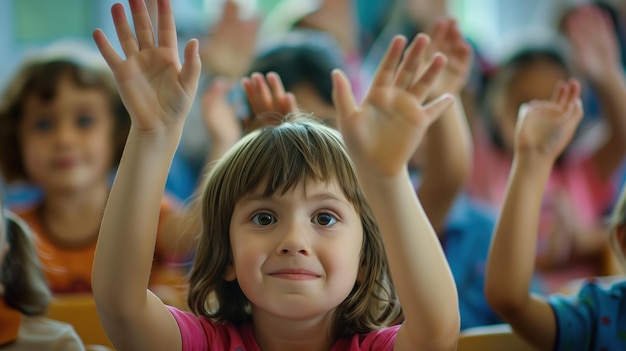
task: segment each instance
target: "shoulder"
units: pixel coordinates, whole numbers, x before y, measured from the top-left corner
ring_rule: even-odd
[[[82,342],[71,325],[43,317],[32,317],[24,316],[21,322],[18,339],[20,343],[31,349],[46,350],[67,350],[71,351],[78,350],[84,350]]]
[[[557,315],[560,313],[567,313],[567,311],[573,309],[579,311],[588,311],[595,316],[599,312],[608,312],[619,305],[621,299],[626,296],[626,280],[622,280],[614,283],[608,286],[594,281],[589,281],[582,286],[577,295],[568,296],[556,295],[550,297],[549,302]],[[614,309],[612,313],[619,313],[618,309]]]
[[[558,295],[550,297],[548,301],[554,311],[557,322],[557,344],[562,346],[566,344],[585,345],[589,347],[596,344],[600,341],[604,342],[616,340],[615,331],[626,326],[618,325],[621,321],[626,320],[626,310],[620,307],[622,301],[626,296],[626,279],[607,286],[594,281],[585,283],[577,295],[569,296]]]
[[[396,338],[400,325],[390,327],[372,331],[366,334],[360,334],[348,337],[344,337],[337,342],[332,349],[332,351],[346,350],[355,351],[375,350],[378,351],[393,351]]]

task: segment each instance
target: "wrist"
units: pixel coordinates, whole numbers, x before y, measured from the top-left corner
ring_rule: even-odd
[[[543,176],[548,177],[552,170],[554,160],[544,155],[537,152],[520,152],[515,154],[513,158],[512,169],[519,173],[530,176]]]
[[[601,77],[597,78],[590,78],[591,85],[600,93],[604,93],[617,90],[624,90],[626,86],[626,82],[624,81],[624,77],[621,69],[611,69],[605,74]]]

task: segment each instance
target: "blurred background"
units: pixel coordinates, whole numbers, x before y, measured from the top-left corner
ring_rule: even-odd
[[[94,28],[102,28],[107,35],[113,35],[113,26],[109,12],[110,6],[117,1],[111,0],[60,0],[56,1],[42,0],[5,0],[0,2],[0,45],[0,85],[5,82],[9,73],[18,65],[22,56],[53,41],[63,38],[70,40],[83,41],[88,45],[93,45],[90,36]],[[513,48],[514,42],[528,36],[528,32],[548,32],[564,8],[582,2],[579,0],[450,0],[441,2],[440,6],[446,7],[449,14],[458,19],[462,30],[469,39],[481,48],[484,55],[496,61]],[[178,27],[182,33],[195,36],[207,31],[220,15],[224,0],[173,0]],[[387,15],[395,0],[355,0],[363,26],[376,26]],[[238,0],[242,16],[261,15],[270,13],[276,6],[288,0]],[[413,1],[423,10],[423,16],[428,16],[434,1]]]

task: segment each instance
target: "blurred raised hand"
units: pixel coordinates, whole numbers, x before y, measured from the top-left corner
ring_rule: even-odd
[[[425,59],[429,59],[438,52],[447,57],[447,63],[442,72],[436,81],[431,91],[431,97],[437,97],[444,93],[459,94],[469,78],[471,68],[472,56],[472,49],[470,45],[464,38],[459,30],[457,22],[453,19],[437,20],[428,32],[431,38],[431,42],[424,56]]]
[[[285,115],[298,111],[295,96],[291,93],[285,91],[282,81],[278,74],[271,72],[264,76],[256,71],[248,78],[243,78],[242,83],[253,115],[246,122],[246,130],[251,131],[261,126],[280,124],[284,119]]]
[[[572,139],[575,131],[583,115],[582,105],[580,99],[580,84],[574,79],[567,82],[559,82],[555,88],[553,98],[549,101],[532,101],[521,106],[517,122],[515,140],[516,153],[522,155],[538,155],[552,162],[563,152]]]
[[[260,21],[258,17],[253,17],[246,19],[241,19],[239,6],[234,0],[227,0],[224,4],[222,15],[219,17],[219,21],[210,29],[210,33],[206,37],[202,39],[200,47],[200,54],[204,68],[210,75],[227,77],[233,79],[239,79],[248,72],[250,65],[254,58]]]
[[[599,82],[611,75],[621,74],[620,54],[619,47],[615,31],[612,25],[609,15],[599,8],[593,5],[584,5],[572,12],[568,17],[565,23],[565,32],[569,39],[574,50],[574,58],[577,65],[584,75],[590,79],[595,83]]]

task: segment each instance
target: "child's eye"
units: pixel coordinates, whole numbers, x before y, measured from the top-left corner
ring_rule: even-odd
[[[33,126],[36,131],[41,132],[46,132],[52,129],[53,125],[53,123],[51,119],[47,118],[42,118],[37,120],[36,120]]]
[[[333,215],[329,213],[319,213],[313,217],[312,222],[323,226],[330,226],[336,223],[337,222],[337,218]]]
[[[76,122],[77,126],[82,129],[86,129],[90,127],[94,124],[94,119],[92,116],[86,115],[82,115],[80,116],[79,116]]]
[[[265,226],[273,224],[277,221],[276,220],[274,216],[270,214],[265,212],[255,214],[252,218],[252,222],[255,224]]]

